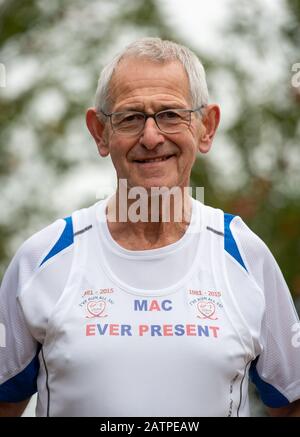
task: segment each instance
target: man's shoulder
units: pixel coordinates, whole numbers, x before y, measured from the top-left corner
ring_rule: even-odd
[[[272,256],[266,244],[245,222],[239,215],[226,212],[218,208],[202,204],[202,208],[204,209],[206,216],[211,218],[211,223],[218,223],[218,226],[215,226],[215,230],[220,234],[222,233],[224,237],[224,250],[233,258],[247,271],[250,263],[264,263],[266,259],[272,257]]]
[[[237,238],[242,237],[248,238],[249,242],[255,245],[255,247],[259,246],[261,248],[266,246],[262,239],[251,229],[239,215],[233,214],[212,206],[201,204],[201,207],[205,210],[206,214],[212,217],[219,217],[222,223],[221,223],[223,230],[225,236],[230,234],[234,234]],[[199,200],[197,203],[200,204]]]
[[[88,208],[82,208],[76,210],[66,217],[57,219],[47,226],[35,233],[22,243],[13,259],[12,263],[16,263],[20,266],[25,266],[25,269],[33,273],[44,268],[52,263],[61,259],[61,256],[72,251],[74,240],[74,232],[76,235],[76,228],[82,223],[83,227],[86,219],[90,214],[86,215],[86,211],[89,211],[96,206],[93,205]]]
[[[240,216],[232,214],[224,213],[224,248],[230,255],[234,254],[234,257],[239,259],[239,263],[243,266],[245,271],[255,278],[256,282],[261,282],[259,278],[267,269],[273,269],[276,264],[276,262],[270,250],[262,238],[251,229]]]
[[[244,251],[246,251],[253,256],[264,256],[269,250],[267,246],[260,236],[253,231],[245,222],[240,216],[224,212],[224,230],[225,234],[231,234]]]
[[[69,217],[58,219],[53,222],[32,235],[23,242],[15,254],[6,272],[6,276],[15,278],[18,283],[18,288],[23,288],[35,274],[45,268],[47,264],[59,259],[60,255],[72,250],[73,242],[73,233],[72,218]]]
[[[54,253],[53,248],[59,244],[58,250],[63,248],[67,243],[66,234],[68,234],[70,241],[73,237],[72,221],[71,216],[64,219],[60,218],[33,234],[22,243],[16,254],[17,259],[31,258],[37,266],[43,265],[51,255],[51,253]]]

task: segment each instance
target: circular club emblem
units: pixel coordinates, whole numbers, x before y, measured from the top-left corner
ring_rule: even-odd
[[[89,313],[90,313],[92,317],[103,317],[103,313],[105,309],[106,305],[107,304],[103,301],[92,301],[87,304],[87,309]]]
[[[197,308],[200,314],[200,316],[197,316],[203,319],[208,319],[215,320],[218,318],[214,316],[215,312],[215,307],[214,303],[210,302],[199,302],[197,306]]]

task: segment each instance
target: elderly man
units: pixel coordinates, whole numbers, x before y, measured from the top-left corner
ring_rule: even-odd
[[[20,415],[32,393],[38,392],[37,416],[249,416],[248,381],[249,374],[273,415],[299,415],[300,381],[300,350],[297,339],[298,319],[289,292],[276,262],[263,242],[247,228],[241,219],[205,205],[187,194],[191,172],[197,153],[208,153],[220,119],[220,107],[209,103],[204,70],[196,56],[188,48],[157,38],[145,38],[130,45],[105,68],[100,76],[95,107],[87,111],[87,125],[102,157],[110,155],[116,171],[118,182],[116,193],[88,208],[74,212],[71,217],[58,220],[26,241],[14,258],[5,275],[1,290],[0,322],[5,329],[5,347],[0,348],[0,410],[2,415]]]

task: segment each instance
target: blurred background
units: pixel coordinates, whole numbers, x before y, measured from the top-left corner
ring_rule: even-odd
[[[192,175],[192,186],[205,186],[205,203],[240,216],[268,245],[280,265],[299,311],[300,307],[300,121],[300,76],[296,74],[300,69],[300,0],[212,0],[208,2],[199,0],[63,0],[0,0],[0,254],[0,280],[15,251],[26,238],[57,218],[69,215],[74,209],[89,205],[107,194],[117,184],[110,158],[100,158],[85,125],[85,109],[93,105],[98,76],[103,65],[124,45],[142,36],[158,36],[185,44],[198,54],[206,69],[211,102],[220,103],[222,114],[221,124],[211,152],[206,156],[199,156]],[[258,416],[266,414],[253,388],[251,394],[252,414]],[[34,399],[25,415],[34,415]]]

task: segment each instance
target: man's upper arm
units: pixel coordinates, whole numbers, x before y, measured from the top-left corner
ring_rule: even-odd
[[[22,279],[22,268],[25,268],[24,263],[21,267],[23,257],[22,250],[15,255],[4,277],[0,290],[0,322],[2,326],[2,340],[0,350],[0,401],[5,402],[19,402],[29,398],[36,390],[36,378],[38,370],[38,354],[39,346],[35,338],[31,335],[18,300],[18,293]]]
[[[0,402],[2,402],[2,410],[11,411],[20,411],[25,401],[31,397],[37,390],[37,378],[39,371],[39,354],[46,330],[47,320],[65,283],[71,261],[71,255],[64,256],[66,245],[59,243],[66,227],[66,221],[59,220],[33,236],[22,245],[10,264],[3,279],[0,290]],[[65,258],[60,275],[56,267],[62,265],[60,256]]]
[[[250,377],[255,384],[265,405],[270,408],[270,413],[274,415],[298,410],[300,395],[300,344],[293,341],[295,334],[295,328],[300,329],[298,316],[289,291],[283,276],[275,259],[265,244],[243,223],[241,219],[237,218],[234,224],[233,232],[237,235],[237,240],[242,249],[249,272],[263,293],[265,300],[265,309],[261,327],[260,338],[261,350],[255,361],[251,362]]]

